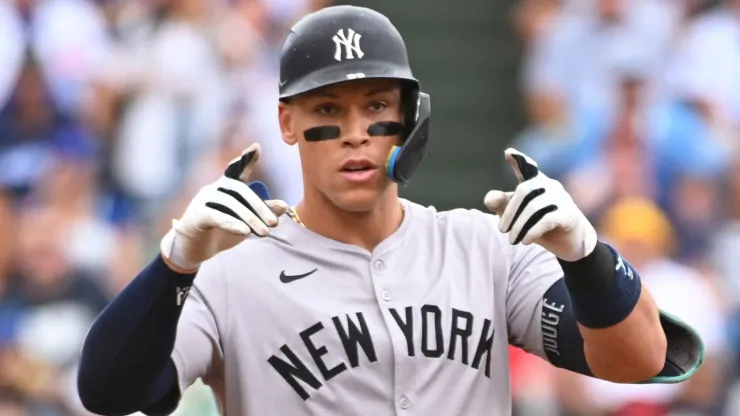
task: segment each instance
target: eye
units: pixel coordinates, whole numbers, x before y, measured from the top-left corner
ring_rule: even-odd
[[[379,101],[371,103],[370,108],[373,112],[378,112],[382,111],[388,107],[387,103],[382,101]]]
[[[322,115],[332,115],[336,114],[339,110],[337,106],[333,104],[327,103],[323,104],[321,104],[317,106],[316,105],[315,112]]]

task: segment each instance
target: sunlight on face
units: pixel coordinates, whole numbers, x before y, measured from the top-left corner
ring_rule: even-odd
[[[293,98],[288,104],[281,103],[279,107],[280,124],[285,142],[291,145],[298,144],[302,163],[306,191],[322,196],[341,208],[350,211],[368,211],[387,195],[395,195],[396,186],[386,176],[384,165],[393,146],[399,144],[400,136],[370,136],[367,131],[369,125],[384,121],[401,122],[401,93],[399,81],[386,79],[365,79],[345,82],[309,92]],[[306,130],[321,126],[339,126],[340,138],[318,141],[306,141],[304,134]]]

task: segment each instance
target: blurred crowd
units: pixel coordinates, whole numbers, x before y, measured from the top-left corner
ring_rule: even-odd
[[[740,272],[736,265],[740,257],[740,29],[740,0],[518,0],[511,17],[524,50],[520,84],[529,123],[513,140],[513,145],[538,161],[545,172],[561,181],[607,241],[613,243],[640,272],[644,283],[664,311],[692,325],[705,341],[706,365],[688,382],[676,385],[627,386],[617,385],[550,369],[539,361],[512,349],[513,381],[520,415],[598,415],[621,416],[700,415],[740,415]]]
[[[297,150],[281,143],[275,115],[279,49],[290,25],[302,14],[328,4],[330,0],[1,0],[0,5],[0,353],[0,416],[85,416],[75,392],[76,361],[82,341],[94,317],[156,251],[158,240],[197,189],[216,178],[229,160],[251,142],[261,142],[264,156],[256,175],[279,197],[294,205],[300,198],[302,190]],[[615,385],[553,369],[541,360],[511,348],[512,386],[518,415],[628,416],[740,415],[740,268],[733,267],[740,252],[740,60],[740,0],[516,0],[511,19],[524,52],[520,82],[529,124],[510,143],[534,158],[549,175],[562,181],[601,233],[633,263],[663,310],[691,324],[705,341],[706,365],[688,382],[676,385],[631,386]],[[199,384],[189,390],[177,414],[205,416],[217,414],[209,390]]]

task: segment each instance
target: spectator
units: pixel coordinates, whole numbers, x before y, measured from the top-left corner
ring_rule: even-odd
[[[235,5],[236,13],[229,14],[220,34],[222,53],[228,62],[233,91],[231,99],[233,120],[229,120],[225,134],[236,140],[231,143],[241,151],[251,142],[260,142],[264,156],[260,166],[269,182],[274,197],[282,199],[291,204],[298,203],[304,193],[297,147],[285,146],[281,136],[276,111],[278,78],[275,70],[278,60],[274,53],[275,48],[275,37],[270,28],[274,26],[281,27],[290,24],[298,11],[311,5],[295,0],[257,2],[250,0],[238,0]],[[277,4],[285,5],[286,9],[276,10]],[[241,42],[234,42],[233,38],[239,38]]]
[[[522,42],[526,51],[535,40],[543,36],[543,32],[557,14],[561,11],[564,6],[564,1],[560,0],[523,0],[515,4],[512,15],[512,18],[518,37]]]
[[[624,60],[625,55],[640,57],[647,74],[652,78],[658,70],[678,16],[654,1],[599,0],[563,8],[557,17],[553,18],[535,41],[525,63],[524,71],[525,93],[556,93],[567,107],[577,112],[587,109],[598,112],[601,116],[609,117],[616,105],[615,97],[618,81],[614,75],[615,65]]]
[[[33,402],[43,407],[64,414],[66,406],[64,394],[63,373],[73,369],[87,329],[96,315],[106,304],[108,299],[94,280],[73,268],[66,257],[63,245],[68,239],[68,229],[60,213],[48,207],[28,207],[18,220],[18,249],[14,263],[13,285],[7,296],[7,300],[18,307],[10,348],[5,350],[4,359],[0,361],[0,371],[7,382],[28,394]]]
[[[49,90],[37,64],[31,56],[27,55],[17,86],[7,106],[0,111],[0,147],[3,151],[0,155],[0,183],[20,196],[30,192],[44,173],[54,147],[64,141],[90,144],[93,140],[81,126],[72,118],[62,113],[55,105]]]
[[[183,174],[190,168],[193,158],[220,135],[227,110],[226,81],[223,67],[214,45],[208,34],[213,3],[203,0],[172,0],[160,4],[152,16],[142,14],[136,30],[122,33],[125,41],[111,62],[105,79],[109,87],[128,97],[120,122],[113,154],[114,176],[123,189],[136,200],[149,218],[157,214],[157,205],[175,193],[182,184]]]
[[[740,2],[736,0],[728,0],[719,8],[702,9],[689,20],[679,41],[678,47],[666,77],[667,87],[672,97],[690,104],[701,114],[715,132],[716,139],[722,139],[724,145],[737,146],[735,130],[740,116],[740,98],[738,80],[732,74],[740,69],[740,27],[737,23],[737,13],[740,8]]]

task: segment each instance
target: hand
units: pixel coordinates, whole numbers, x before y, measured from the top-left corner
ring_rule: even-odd
[[[242,152],[241,156],[232,161],[221,178],[214,183],[204,187],[199,191],[191,202],[180,220],[173,220],[173,227],[161,240],[161,253],[170,266],[181,272],[191,272],[197,269],[202,263],[220,252],[234,247],[253,233],[259,236],[267,236],[270,228],[277,226],[279,217],[288,210],[287,204],[279,200],[263,200],[255,191],[260,192],[259,183],[247,185],[246,181],[260,155],[260,146],[255,143]]]
[[[490,191],[485,197],[484,203],[492,212],[500,216],[499,229],[502,233],[508,233],[510,243],[514,245],[521,243],[525,245],[536,243],[565,261],[575,261],[585,257],[592,252],[597,242],[596,231],[561,184],[540,172],[536,162],[517,150],[509,148],[505,152],[505,159],[513,169],[519,183],[514,192]]]

